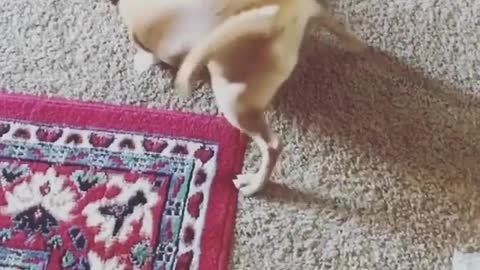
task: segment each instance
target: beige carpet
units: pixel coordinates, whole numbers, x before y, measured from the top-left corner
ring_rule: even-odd
[[[449,269],[454,250],[480,250],[480,130],[480,0],[346,0],[333,4],[340,17],[347,18],[355,31],[376,50],[361,56],[353,56],[346,53],[327,36],[312,33],[307,41],[298,70],[287,84],[270,112],[271,122],[286,144],[281,173],[267,192],[260,197],[240,200],[236,233],[236,240],[231,263],[233,269]],[[196,91],[193,99],[187,102],[180,100],[171,90],[171,73],[161,73],[158,68],[139,77],[132,69],[132,54],[122,26],[108,0],[0,0],[0,86],[14,91],[116,103],[124,103],[211,113],[216,110],[209,90]],[[248,154],[249,168],[259,159],[258,151]]]

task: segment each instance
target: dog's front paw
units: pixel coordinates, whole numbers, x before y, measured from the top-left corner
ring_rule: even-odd
[[[192,92],[190,87],[189,85],[185,85],[181,84],[176,81],[175,84],[175,90],[178,94],[181,97],[187,99],[185,98],[189,98],[192,96]]]
[[[152,66],[155,64],[155,60],[153,55],[149,53],[145,52],[137,52],[134,57],[134,68],[137,73],[140,74],[146,71]]]
[[[190,80],[189,78],[185,78],[185,76],[182,76],[183,72],[181,71],[177,74],[177,78],[175,79],[174,86],[175,90],[181,98],[190,98],[192,94],[191,83],[190,85]]]
[[[262,179],[259,174],[240,174],[242,175],[237,175],[237,178],[233,180],[233,182],[235,186],[244,196],[249,197],[255,195],[255,194],[263,189],[265,183]]]

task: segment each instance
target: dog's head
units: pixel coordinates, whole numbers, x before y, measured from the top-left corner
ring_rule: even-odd
[[[110,0],[112,4],[116,6],[120,0]]]

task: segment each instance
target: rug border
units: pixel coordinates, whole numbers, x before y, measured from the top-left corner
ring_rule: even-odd
[[[220,269],[218,270],[228,269],[230,255],[233,248],[233,240],[238,200],[238,191],[230,180],[242,170],[247,138],[220,116],[148,108],[137,106],[118,104],[108,104],[99,102],[83,101],[57,97],[10,93],[6,90],[0,88],[0,115],[14,119],[51,124],[60,124],[101,129],[107,128],[118,131],[125,131],[149,133],[162,136],[181,137],[195,140],[207,140],[218,144],[219,148],[217,165],[218,169],[211,188],[211,194],[207,209],[205,226],[202,234],[199,270]],[[152,125],[155,119],[163,118],[168,115],[170,125],[167,129],[161,125]],[[201,134],[195,134],[197,128],[208,126],[208,131]],[[219,224],[223,224],[223,232],[219,233],[213,229]],[[85,118],[81,116],[87,111],[95,111],[95,116],[90,115]],[[134,119],[141,119],[148,118],[148,122]],[[182,123],[189,124],[187,128]],[[205,242],[204,238],[211,240]],[[23,107],[22,111],[17,109]]]

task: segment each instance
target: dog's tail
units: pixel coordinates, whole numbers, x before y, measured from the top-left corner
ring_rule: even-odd
[[[241,38],[248,35],[269,35],[274,33],[276,16],[279,10],[278,5],[268,5],[261,7],[246,11],[231,17],[226,20],[218,26],[202,41],[193,48],[189,52],[184,59],[178,71],[175,81],[175,88],[182,96],[189,96],[191,93],[191,80],[196,70],[205,65],[208,60],[219,50]]]
[[[348,49],[353,52],[361,52],[367,48],[366,44],[362,41],[346,27],[343,25],[332,15],[330,7],[326,1],[322,0],[318,2],[320,8],[317,14],[321,25],[326,28],[326,30],[335,35],[339,40],[343,42]]]

